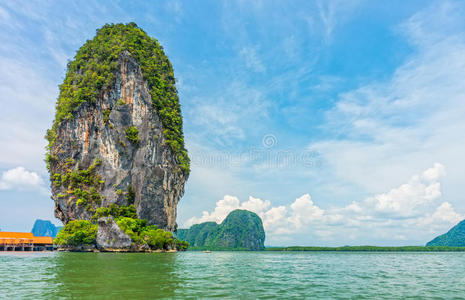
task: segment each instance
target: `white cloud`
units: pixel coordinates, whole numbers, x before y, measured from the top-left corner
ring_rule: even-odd
[[[243,209],[253,211],[257,213],[258,214],[263,214],[269,208],[271,204],[269,200],[264,201],[258,198],[255,198],[251,196],[249,196],[249,200],[248,201],[241,204],[240,209]]]
[[[441,196],[440,185],[438,179],[445,174],[444,166],[438,163],[436,163],[433,168],[429,168],[420,175],[413,176],[409,182],[393,189],[386,193],[376,195],[365,200],[365,203],[373,207],[375,211],[392,215],[398,217],[404,217],[413,216],[423,212],[423,206],[427,205]]]
[[[0,190],[23,189],[43,189],[43,181],[37,173],[26,170],[24,167],[18,167],[5,171],[2,175],[0,181]]]
[[[287,215],[287,208],[284,206],[279,206],[277,207],[273,207],[261,215],[265,228],[269,228],[281,231],[281,232],[286,230],[285,226],[283,225],[287,225],[286,217]]]
[[[443,227],[444,224],[448,225],[455,224],[462,220],[465,217],[455,212],[452,206],[449,202],[443,202],[433,213],[419,219],[417,224],[424,226],[433,232],[439,227]]]
[[[292,211],[292,215],[289,219],[290,222],[294,224],[297,229],[299,229],[304,225],[312,222],[316,220],[322,219],[325,210],[323,210],[314,204],[309,194],[304,194],[304,195],[296,199],[295,202],[290,205]]]
[[[252,211],[258,214],[263,215],[264,211],[272,204],[268,201],[263,201],[260,199],[250,196],[248,201],[241,204],[239,199],[235,196],[225,195],[222,199],[217,202],[214,211],[210,213],[206,211],[202,211],[202,216],[198,218],[194,217],[190,218],[186,223],[186,226],[190,226],[194,224],[210,221],[221,223],[226,217],[230,212],[236,209],[244,209]]]

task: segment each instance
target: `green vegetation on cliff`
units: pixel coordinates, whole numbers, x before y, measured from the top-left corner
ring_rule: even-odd
[[[133,242],[140,245],[145,243],[153,249],[173,249],[186,250],[190,244],[180,240],[174,237],[172,233],[168,231],[162,229],[158,229],[155,225],[148,226],[146,220],[142,219],[137,219],[125,217],[121,217],[115,220],[118,225],[126,234],[130,236]]]
[[[95,213],[92,219],[96,222],[99,218],[111,216],[115,218],[116,219],[123,217],[131,218],[135,219],[137,218],[136,209],[134,205],[124,206],[120,206],[115,204],[111,204],[107,207],[101,207],[97,208]]]
[[[426,246],[437,246],[460,247],[465,247],[465,220],[463,220],[452,228],[446,233],[437,237],[431,241],[426,244]]]
[[[132,126],[125,129],[126,137],[132,144],[136,146],[139,144],[140,140],[139,134],[137,128],[134,126]]]
[[[55,120],[51,129],[47,131],[46,137],[49,142],[47,149],[47,162],[56,158],[50,152],[56,137],[56,130],[62,121],[73,117],[73,113],[83,102],[94,103],[104,89],[112,85],[115,79],[114,73],[117,71],[119,55],[127,50],[139,63],[145,80],[147,81],[153,104],[161,120],[164,129],[163,133],[167,143],[177,158],[180,167],[186,175],[190,170],[190,162],[184,145],[181,110],[176,88],[174,75],[172,66],[165,54],[162,47],[156,39],[150,37],[134,23],[128,24],[107,24],[97,31],[96,35],[92,40],[88,40],[77,52],[74,60],[68,63],[68,70],[64,81],[60,86],[60,92],[57,102]],[[136,141],[134,132],[131,132],[131,143]]]
[[[87,220],[74,220],[67,223],[59,232],[54,240],[54,244],[62,246],[70,246],[91,245],[95,244],[98,226]]]
[[[65,163],[66,173],[62,174],[57,173],[52,176],[52,180],[57,187],[63,186],[67,189],[66,193],[73,196],[76,200],[76,206],[85,206],[87,210],[92,212],[95,205],[101,205],[102,197],[98,192],[99,186],[104,183],[100,176],[96,174],[95,169],[102,162],[99,160],[94,161],[90,167],[86,169],[71,170],[71,166],[74,162],[70,159]],[[58,194],[57,197],[64,197],[65,195]]]
[[[189,229],[178,229],[178,236],[179,239],[188,241],[192,250],[200,249],[221,250],[264,250],[264,246],[265,234],[262,222],[259,216],[252,212],[245,210],[233,210],[220,225],[213,222],[207,222],[200,224],[194,225]]]

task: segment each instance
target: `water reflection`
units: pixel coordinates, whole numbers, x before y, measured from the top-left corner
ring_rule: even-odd
[[[52,277],[50,284],[55,287],[49,294],[44,296],[56,298],[62,297],[79,298],[173,298],[175,291],[180,285],[180,281],[176,271],[176,254],[170,253],[155,253],[151,254],[137,253],[130,254],[94,253],[56,253],[55,260],[56,276]]]

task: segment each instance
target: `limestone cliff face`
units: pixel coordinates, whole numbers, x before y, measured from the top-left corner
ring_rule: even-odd
[[[51,157],[49,169],[52,179],[52,198],[55,202],[55,215],[65,223],[74,219],[91,219],[96,208],[102,206],[108,206],[113,203],[120,205],[134,204],[139,217],[166,230],[175,231],[177,204],[184,191],[184,186],[188,175],[181,171],[175,155],[165,140],[162,123],[150,97],[147,83],[144,79],[139,64],[127,50],[119,55],[114,83],[110,86],[103,88],[94,102],[84,102],[73,112],[73,116],[62,121],[56,129],[56,138],[50,150]]]

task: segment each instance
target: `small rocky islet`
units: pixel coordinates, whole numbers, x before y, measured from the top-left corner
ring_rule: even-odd
[[[108,24],[97,30],[96,36],[84,44],[77,52],[73,61],[69,62],[65,78],[60,88],[53,125],[46,133],[47,145],[46,163],[50,174],[52,198],[55,203],[55,216],[63,222],[64,227],[58,234],[55,241],[59,249],[74,251],[124,251],[133,252],[185,250],[189,245],[172,234],[177,231],[177,205],[184,192],[184,186],[189,176],[190,162],[184,143],[182,115],[172,66],[157,40],[149,36],[134,23],[124,24]],[[245,248],[263,249],[264,231],[256,243]],[[241,243],[230,243],[218,238],[221,244],[235,247]]]

